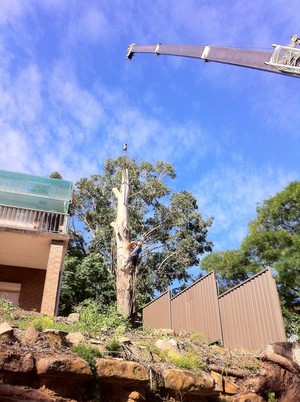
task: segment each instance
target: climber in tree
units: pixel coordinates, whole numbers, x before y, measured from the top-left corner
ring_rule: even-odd
[[[128,244],[128,246],[130,253],[127,259],[126,263],[127,265],[130,261],[134,267],[136,267],[138,258],[142,250],[142,242],[133,241]]]

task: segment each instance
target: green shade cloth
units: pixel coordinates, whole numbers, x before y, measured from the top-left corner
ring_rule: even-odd
[[[73,186],[72,182],[64,180],[48,178],[25,174],[0,170],[0,205],[11,206],[38,210],[58,212],[61,213],[68,213],[69,204],[71,199]]]

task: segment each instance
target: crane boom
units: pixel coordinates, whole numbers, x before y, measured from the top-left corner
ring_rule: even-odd
[[[295,47],[300,43],[300,39],[297,35],[293,35],[289,46],[273,45],[274,49],[273,53],[233,48],[210,46],[184,45],[165,45],[161,44],[153,45],[139,45],[133,44],[129,46],[126,57],[131,60],[135,53],[152,53],[158,55],[168,55],[202,59],[206,62],[216,62],[244,67],[292,76],[300,77],[300,49]]]

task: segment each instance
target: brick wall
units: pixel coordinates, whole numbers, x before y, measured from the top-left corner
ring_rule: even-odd
[[[64,255],[64,243],[57,241],[52,241],[50,248],[49,258],[48,261],[44,288],[43,297],[41,308],[41,312],[46,314],[53,315],[55,314],[55,307],[56,303],[58,286],[59,282],[61,268],[63,263]]]
[[[44,270],[19,267],[6,266],[0,265],[0,281],[8,282],[21,283],[21,290],[19,300],[19,307],[28,310],[33,310],[40,311],[41,307],[45,278],[46,271]]]

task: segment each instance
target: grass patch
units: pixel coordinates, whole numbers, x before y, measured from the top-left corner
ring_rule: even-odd
[[[119,352],[120,350],[120,344],[117,338],[118,337],[113,336],[106,342],[105,346],[106,350],[112,353],[115,352]]]
[[[42,317],[37,317],[32,320],[31,325],[38,331],[43,331],[50,328],[53,328],[54,322],[49,316],[40,316]]]
[[[255,360],[247,362],[244,365],[244,367],[249,370],[253,372],[254,373],[256,373],[260,368],[260,363],[259,361],[255,359]]]
[[[195,332],[190,335],[189,340],[195,344],[202,344],[206,342],[206,339],[203,333],[199,332]]]
[[[199,372],[204,368],[204,363],[201,357],[201,356],[189,353],[185,354],[173,351],[165,351],[165,355],[167,360],[168,360],[175,366],[179,368],[190,370],[193,370]]]
[[[86,332],[92,336],[96,336],[100,335],[102,330],[117,330],[118,333],[122,332],[124,333],[128,326],[128,321],[125,317],[118,313],[116,307],[112,306],[104,307],[100,305],[95,301],[91,300],[87,300],[78,306],[78,311],[80,315],[80,318],[78,323],[73,324],[72,330]]]
[[[144,347],[148,349],[154,354],[158,356],[160,355],[160,351],[158,347],[153,343],[148,341],[141,341],[137,344],[140,346]]]

